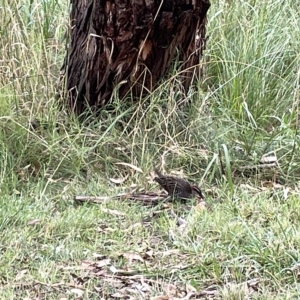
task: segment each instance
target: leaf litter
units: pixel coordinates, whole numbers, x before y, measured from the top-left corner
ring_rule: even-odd
[[[103,255],[94,253],[93,255],[96,260],[83,260],[79,269],[85,272],[84,278],[76,277],[77,287],[70,290],[74,294],[84,294],[84,283],[88,280],[97,279],[93,289],[98,293],[99,297],[108,297],[114,299],[154,299],[152,300],[167,299],[173,300],[182,299],[199,299],[214,296],[217,292],[216,288],[199,291],[190,284],[185,284],[176,282],[172,283],[157,272],[150,272],[147,269],[132,269],[128,267],[138,263],[139,265],[134,265],[138,268],[140,264],[144,265],[146,261],[151,260],[155,257],[167,257],[179,253],[179,249],[170,249],[166,251],[162,251],[155,253],[153,249],[148,250],[143,253],[125,252],[118,256],[126,259],[127,263],[121,268],[117,268],[114,264],[114,260]],[[175,273],[175,272],[192,266],[190,265],[179,264],[175,266],[173,261],[173,270],[169,274]]]

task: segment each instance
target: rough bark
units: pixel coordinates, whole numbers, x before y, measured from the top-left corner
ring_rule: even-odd
[[[79,113],[83,112],[87,106],[101,108],[111,100],[113,89],[117,89],[120,98],[122,99],[130,90],[135,96],[152,89],[165,73],[171,61],[179,54],[179,60],[184,62],[181,67],[181,78],[185,90],[189,87],[193,73],[205,46],[205,34],[206,14],[210,5],[209,0],[111,0],[71,0],[72,4],[71,15],[71,40],[68,52],[63,68],[66,75],[66,85],[68,92],[68,100],[72,108]]]

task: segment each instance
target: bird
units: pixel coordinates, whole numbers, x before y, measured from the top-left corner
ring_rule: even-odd
[[[204,198],[202,192],[198,186],[192,185],[187,181],[184,179],[177,177],[172,176],[164,175],[159,171],[156,169],[154,170],[156,174],[158,176],[154,178],[154,181],[158,183],[162,188],[168,192],[168,196],[172,196],[170,197],[175,198],[189,199],[193,197],[197,194],[204,200]]]

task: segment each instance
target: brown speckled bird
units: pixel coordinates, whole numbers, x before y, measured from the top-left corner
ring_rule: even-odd
[[[191,198],[197,194],[202,198],[200,199],[204,199],[202,192],[197,186],[193,185],[192,185],[187,181],[181,178],[172,176],[166,176],[162,174],[162,173],[155,169],[155,173],[158,175],[154,179],[160,186],[168,192],[168,196],[187,199]]]

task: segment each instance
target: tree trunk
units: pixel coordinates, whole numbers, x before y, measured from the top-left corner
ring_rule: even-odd
[[[123,98],[128,92],[132,92],[133,96],[139,96],[147,91],[152,90],[165,73],[172,60],[178,55],[179,60],[183,63],[181,67],[181,78],[185,90],[189,87],[195,68],[199,63],[199,58],[205,46],[205,34],[206,14],[210,5],[209,0],[87,0],[71,0],[72,4],[71,15],[71,41],[68,53],[63,68],[66,75],[66,85],[68,92],[68,100],[71,106],[77,113],[81,113],[88,107],[100,108],[111,101],[113,90],[117,89],[119,97]]]

